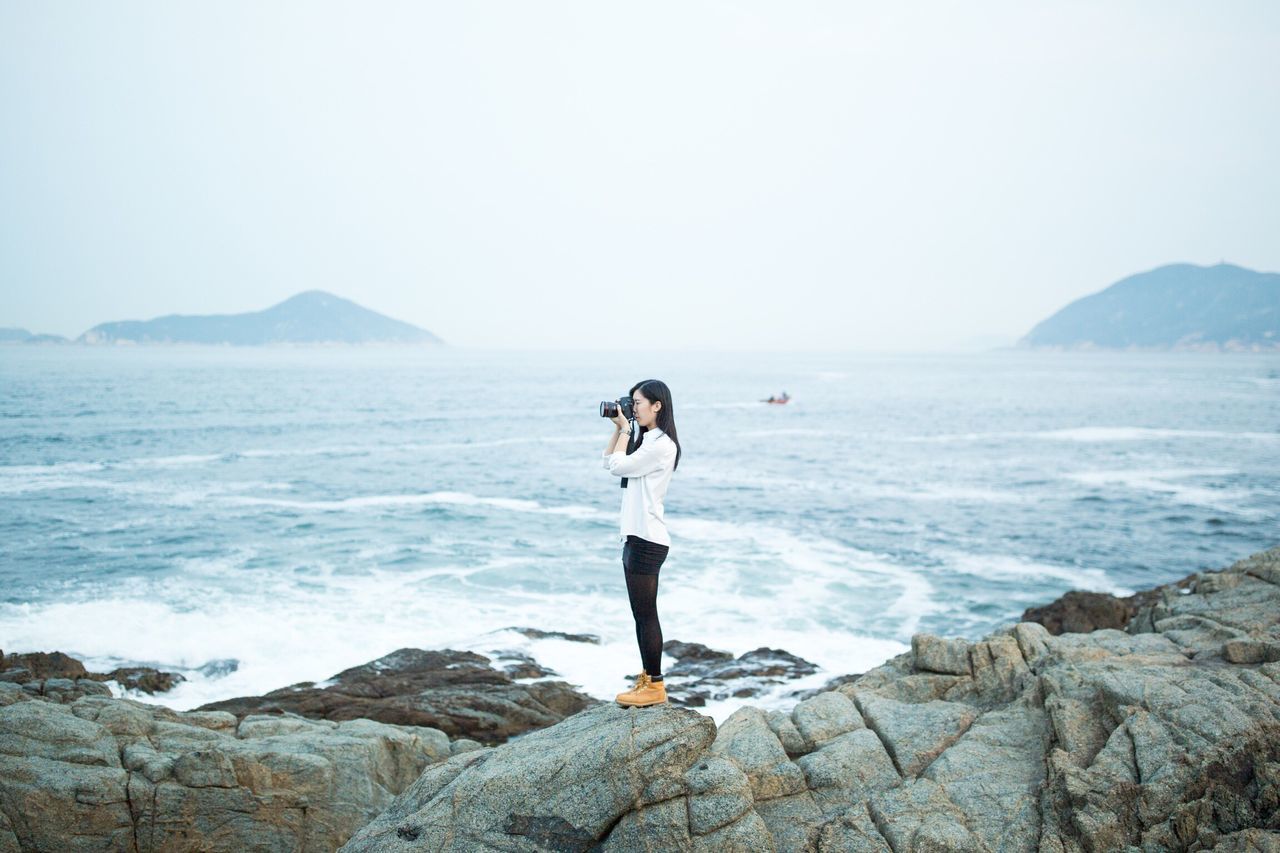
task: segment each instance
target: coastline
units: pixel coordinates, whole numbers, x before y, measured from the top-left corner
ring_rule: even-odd
[[[719,727],[692,708],[622,709],[606,701],[563,707],[556,723],[531,726],[493,746],[430,726],[309,718],[278,708],[185,712],[106,696],[92,679],[45,679],[36,687],[0,681],[0,849],[77,849],[79,838],[110,849],[171,849],[179,835],[208,850],[311,848],[361,850],[436,849],[443,833],[461,832],[475,848],[543,849],[573,839],[614,849],[733,849],[753,841],[753,849],[1054,849],[1243,849],[1280,840],[1265,803],[1280,792],[1267,764],[1280,758],[1280,636],[1280,547],[1216,571],[1198,573],[1136,595],[1124,627],[1055,635],[1038,622],[1018,622],[975,642],[916,634],[910,651],[799,701],[789,713],[743,706]],[[1234,804],[1231,821],[1199,804],[1225,799]],[[1257,781],[1232,787],[1241,774]]]

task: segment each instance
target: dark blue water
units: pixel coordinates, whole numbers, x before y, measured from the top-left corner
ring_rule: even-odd
[[[405,645],[527,651],[596,695],[611,696],[637,664],[615,533],[620,490],[598,461],[611,427],[596,415],[598,401],[619,396],[641,377],[670,383],[684,455],[667,500],[673,548],[662,575],[659,604],[666,636],[741,652],[764,644],[789,649],[835,673],[862,671],[904,648],[914,631],[977,637],[1074,587],[1125,593],[1237,559],[1280,542],[1280,357],[1272,355],[996,353],[960,356],[501,353],[418,349],[10,348],[0,348],[0,646],[7,650],[62,649],[102,666],[141,661],[186,670],[192,679],[165,701],[178,707],[320,678]],[[525,638],[509,626],[601,634],[601,646]],[[198,667],[231,658],[235,672],[203,675]],[[785,389],[793,398],[788,406],[766,406],[758,400]]]

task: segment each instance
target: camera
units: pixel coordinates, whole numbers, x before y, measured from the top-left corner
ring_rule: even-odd
[[[600,417],[611,418],[616,416],[620,410],[624,417],[631,420],[634,416],[633,409],[633,401],[630,396],[624,396],[615,401],[611,402],[606,401],[600,403]]]

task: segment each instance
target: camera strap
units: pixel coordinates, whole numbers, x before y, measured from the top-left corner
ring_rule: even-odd
[[[629,423],[628,442],[627,444],[626,455],[630,455],[636,450],[636,422],[632,419]],[[628,478],[622,477],[620,483],[620,488],[628,488]]]

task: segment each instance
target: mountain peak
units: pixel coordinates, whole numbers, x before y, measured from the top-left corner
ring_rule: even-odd
[[[284,300],[273,307],[277,307],[281,305],[292,304],[314,303],[323,304],[327,302],[337,301],[347,303],[351,302],[350,301],[323,290],[314,289],[300,292]]]
[[[1114,348],[1263,350],[1280,349],[1280,274],[1259,272],[1224,262],[1209,266],[1178,262],[1124,278],[1101,291],[1072,302],[1033,328],[1020,344],[1027,346],[1066,348]]]

